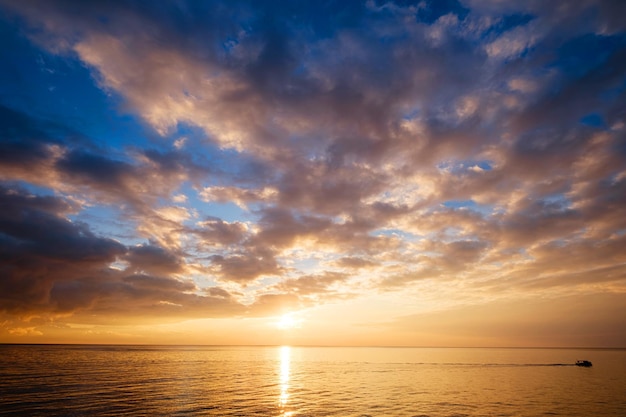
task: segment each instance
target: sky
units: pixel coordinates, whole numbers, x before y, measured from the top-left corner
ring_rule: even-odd
[[[593,0],[289,1],[136,1],[0,0],[0,343],[254,344],[416,346],[626,346],[626,19],[626,2]]]

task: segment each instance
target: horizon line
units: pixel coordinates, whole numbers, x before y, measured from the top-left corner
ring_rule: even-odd
[[[622,347],[592,346],[438,346],[416,345],[326,345],[304,344],[176,344],[164,343],[162,344],[154,343],[56,343],[52,342],[48,343],[38,343],[30,342],[26,343],[10,342],[0,342],[0,345],[25,346],[127,346],[146,347],[150,346],[159,347],[279,347],[330,348],[386,348],[441,349],[573,349],[618,350],[626,350],[626,346]]]

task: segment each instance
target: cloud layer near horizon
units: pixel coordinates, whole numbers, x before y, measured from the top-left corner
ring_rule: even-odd
[[[10,47],[31,48],[31,56],[3,52],[13,66],[2,74],[5,88],[0,105],[0,309],[6,330],[39,320],[154,322],[187,318],[259,316],[377,294],[389,294],[421,304],[445,306],[530,297],[583,297],[587,294],[612,293],[623,303],[626,285],[626,27],[623,1],[508,2],[484,0],[437,2],[343,2],[327,5],[292,2],[186,2],[166,3],[43,1],[3,1],[3,29]],[[65,107],[44,106],[19,67],[38,53],[37,76],[70,103]],[[101,108],[60,81],[63,72],[83,74]],[[137,133],[121,133],[113,128],[130,122]]]

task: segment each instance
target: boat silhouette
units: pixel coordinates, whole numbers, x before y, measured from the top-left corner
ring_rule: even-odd
[[[575,364],[576,366],[585,367],[592,367],[592,363],[590,361],[586,360],[577,360]]]

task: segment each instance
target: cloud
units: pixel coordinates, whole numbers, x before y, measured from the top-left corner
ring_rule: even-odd
[[[239,222],[234,222],[230,223],[217,218],[210,218],[196,224],[197,227],[188,232],[196,234],[201,238],[201,245],[214,246],[224,246],[236,244],[242,241],[248,236],[249,228],[245,223]]]
[[[3,210],[0,216],[0,235],[2,242],[2,261],[3,279],[0,283],[2,287],[2,310],[24,314],[42,307],[45,311],[49,307],[48,300],[49,294],[56,282],[69,281],[82,275],[105,269],[108,265],[125,252],[125,247],[114,240],[99,237],[92,234],[86,225],[73,223],[63,216],[63,212],[67,212],[72,205],[55,197],[41,197],[30,194],[18,189],[10,189],[2,187],[0,197]]]
[[[272,314],[282,314],[299,309],[305,306],[301,303],[296,295],[290,294],[263,294],[258,296],[254,303],[249,306],[250,313],[256,316],[260,316]]]
[[[184,264],[179,256],[155,245],[141,245],[128,248],[116,241],[94,235],[86,225],[69,221],[64,215],[73,209],[72,204],[57,197],[41,197],[16,189],[1,188],[0,197],[1,214],[0,219],[0,256],[2,260],[2,272],[0,306],[2,312],[25,318],[41,316],[60,316],[83,311],[104,311],[108,315],[121,315],[131,312],[141,315],[163,317],[197,315],[203,316],[243,313],[243,307],[219,288],[210,289],[207,296],[196,294],[198,288],[191,281],[174,279],[171,275],[183,272]],[[124,271],[112,266],[118,260],[125,260],[129,265]],[[173,308],[178,305],[184,309],[178,312]]]
[[[124,182],[125,177],[133,176],[133,169],[130,164],[100,156],[78,151],[80,152],[72,152],[64,156],[57,164],[58,170],[65,175],[71,177],[76,181],[80,183],[87,183],[107,189],[120,190],[122,193],[127,192]]]
[[[508,59],[518,57],[528,50],[526,49],[533,47],[541,36],[541,31],[531,23],[527,25],[515,28],[503,34],[485,47],[487,54],[492,58]]]
[[[334,292],[337,295],[342,294],[338,291],[334,291],[330,288],[335,284],[341,283],[347,280],[349,276],[342,273],[329,272],[319,275],[309,275],[303,276],[293,279],[289,279],[282,282],[278,285],[278,289],[290,293],[295,293],[302,296],[312,296],[324,293]]]
[[[371,261],[367,259],[356,257],[343,257],[336,261],[337,266],[341,267],[357,269],[366,267],[370,267],[376,265],[376,263]]]
[[[210,259],[216,273],[226,280],[242,283],[246,283],[254,280],[259,277],[269,275],[282,275],[283,269],[277,262],[272,251],[264,250],[253,250],[240,253],[229,254],[225,256],[221,255],[213,255]]]
[[[258,190],[243,189],[234,187],[207,187],[200,192],[201,199],[207,202],[232,202],[243,208],[247,208],[249,204],[254,203],[272,201],[272,197],[276,197],[277,191],[271,188],[265,188]]]
[[[126,271],[136,271],[137,273],[166,274],[178,273],[183,271],[183,262],[180,256],[170,252],[159,246],[143,244],[128,248],[128,252],[124,259],[130,264]]]
[[[111,139],[108,134],[90,135],[7,100],[0,103],[0,178],[3,182],[2,246],[5,274],[4,311],[95,312],[105,315],[182,316],[261,314],[326,302],[360,293],[391,293],[444,283],[462,291],[490,291],[491,297],[510,287],[526,294],[537,290],[573,292],[600,285],[603,291],[622,291],[624,257],[618,249],[624,238],[626,150],[624,130],[625,26],[617,17],[624,6],[618,1],[565,2],[469,0],[457,2],[353,2],[278,5],[244,2],[141,4],[126,1],[78,3],[66,1],[1,2],[7,14],[42,52],[82,65],[120,113],[145,128],[145,138]]]

